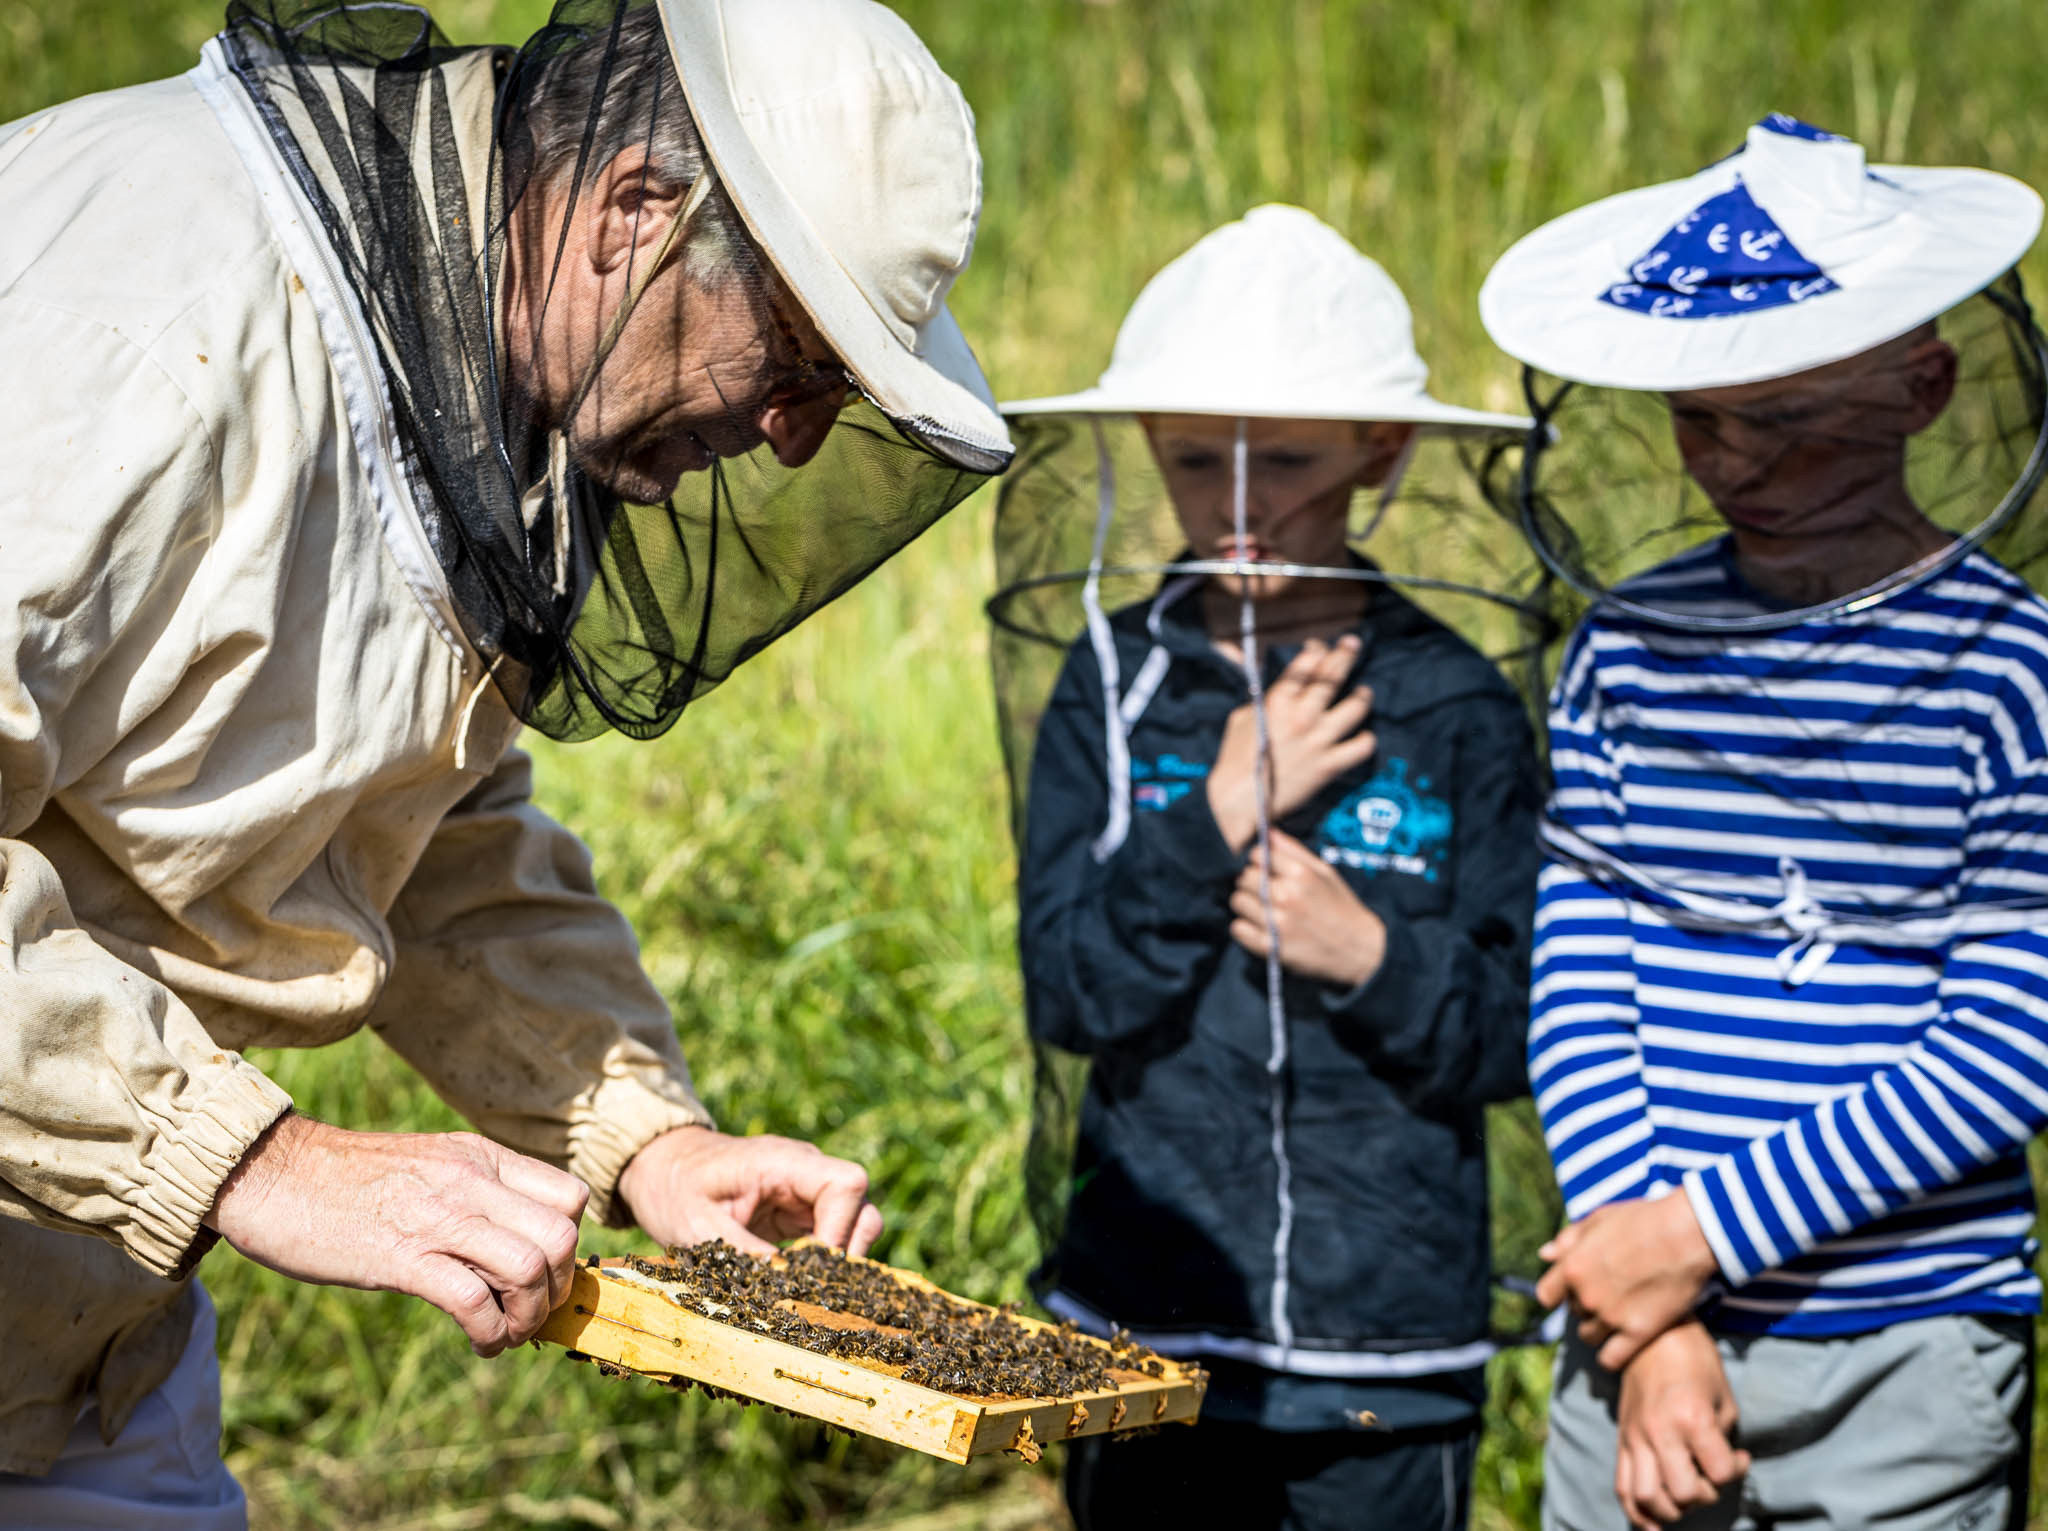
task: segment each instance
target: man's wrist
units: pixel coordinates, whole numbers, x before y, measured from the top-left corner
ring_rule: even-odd
[[[629,1158],[617,1176],[613,1193],[615,1209],[624,1223],[638,1226],[640,1221],[635,1212],[634,1188],[648,1176],[659,1173],[659,1161],[666,1156],[695,1147],[692,1139],[717,1137],[717,1129],[706,1123],[690,1123],[668,1128],[646,1143]]]
[[[202,1220],[203,1226],[232,1239],[230,1228],[239,1215],[262,1204],[281,1181],[289,1178],[307,1137],[321,1125],[291,1110],[286,1110],[252,1142],[240,1161],[221,1183],[212,1207]]]

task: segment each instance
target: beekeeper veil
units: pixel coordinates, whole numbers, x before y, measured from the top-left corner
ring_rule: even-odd
[[[422,10],[394,3],[245,0],[215,45],[268,128],[321,235],[340,318],[377,357],[381,397],[353,404],[378,418],[464,634],[522,718],[553,737],[657,733],[740,662],[856,582],[1009,460],[1008,438],[945,298],[970,255],[981,190],[971,116],[957,89],[900,19],[869,0],[559,0],[547,25],[516,51],[451,49]]]
[[[1371,609],[1396,633],[1438,620],[1514,671],[1543,651],[1547,608],[1541,568],[1477,492],[1478,476],[1498,454],[1513,454],[1531,421],[1449,403],[1430,394],[1406,301],[1388,273],[1303,209],[1265,205],[1207,236],[1152,278],[1120,327],[1109,366],[1092,389],[1003,406],[1020,445],[1018,463],[1000,485],[994,539],[999,590],[990,603],[994,676],[1021,853],[1031,865],[1030,782],[1041,722],[1070,659],[1100,687],[1083,704],[1101,721],[1103,793],[1089,851],[1099,863],[1117,854],[1136,813],[1199,789],[1200,764],[1132,758],[1129,742],[1191,644],[1206,653],[1215,637],[1244,672],[1253,708],[1263,720],[1263,687],[1308,632],[1349,630]],[[1063,1226],[1087,1062],[1040,1040],[1026,1190],[1049,1258]],[[1273,1330],[1286,1344],[1288,1042],[1278,961],[1268,963],[1274,1156],[1281,1188]],[[1268,780],[1263,727],[1257,780]],[[1140,636],[1136,649],[1118,643],[1116,631]]]
[[[2036,593],[2048,571],[2048,526],[2034,495],[2048,462],[2048,350],[2014,269],[2041,225],[2042,201],[2029,187],[1989,171],[1868,164],[1856,143],[1779,113],[1752,126],[1736,153],[1692,177],[1607,198],[1543,226],[1506,252],[1481,289],[1481,316],[1499,345],[1523,362],[1533,412],[1546,424],[1500,492],[1541,555],[1592,611],[1564,661],[1550,716],[1557,786],[1544,831],[1553,855],[1688,926],[1775,937],[1782,981],[1801,985],[1844,943],[1935,950],[1956,939],[2039,924],[2048,889],[2011,865],[2010,849],[2039,834],[2036,794],[2011,784],[2032,771],[2043,747],[2013,723],[1970,773],[1952,768],[1978,721],[2032,716],[2022,656],[2048,616]],[[1961,860],[1922,845],[1927,825],[1969,824]],[[1738,846],[1701,826],[1733,820],[1751,826]]]

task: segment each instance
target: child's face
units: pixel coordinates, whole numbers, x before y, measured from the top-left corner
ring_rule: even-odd
[[[1687,471],[1740,538],[1802,538],[1851,534],[1898,502],[1891,489],[1902,489],[1905,443],[1941,415],[1955,389],[1957,353],[1928,327],[1843,361],[1765,383],[1667,394],[1674,435]]]
[[[1248,419],[1245,536],[1240,542],[1235,526],[1235,460],[1237,421],[1223,417],[1152,415],[1141,419],[1190,548],[1196,558],[1341,567],[1347,563],[1346,536],[1352,492],[1384,483],[1415,428],[1407,424]],[[1248,582],[1253,599],[1270,600],[1297,583],[1291,576],[1222,576],[1214,580],[1234,597],[1242,595]]]

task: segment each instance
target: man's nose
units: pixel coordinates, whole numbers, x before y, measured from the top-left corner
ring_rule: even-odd
[[[840,400],[834,398],[822,398],[795,405],[770,405],[763,408],[757,419],[758,428],[771,446],[779,463],[787,467],[799,467],[810,461],[820,449],[837,420]]]

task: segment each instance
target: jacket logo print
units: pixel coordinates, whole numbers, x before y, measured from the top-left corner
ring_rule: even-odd
[[[1326,861],[1369,872],[1394,871],[1435,881],[1453,829],[1453,816],[1448,802],[1426,794],[1431,781],[1423,776],[1410,783],[1408,762],[1398,757],[1388,759],[1372,778],[1356,789],[1325,817],[1319,832],[1317,849]]]
[[[1163,811],[1191,791],[1194,785],[1208,777],[1210,766],[1205,763],[1185,761],[1176,754],[1169,753],[1152,760],[1133,758],[1131,762],[1132,804],[1135,809]]]

